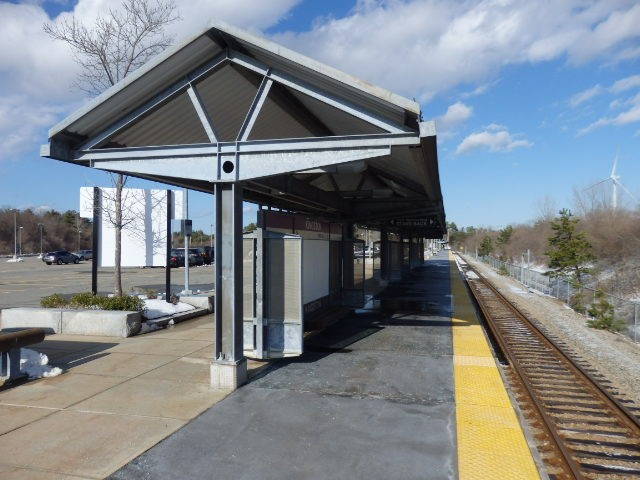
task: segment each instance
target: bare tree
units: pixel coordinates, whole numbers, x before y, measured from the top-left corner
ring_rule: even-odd
[[[121,10],[109,9],[106,15],[97,18],[93,25],[87,26],[74,16],[59,23],[45,23],[44,30],[51,38],[65,42],[71,47],[75,60],[81,68],[77,81],[77,87],[90,94],[96,95],[115,84],[169,46],[174,39],[164,33],[165,26],[180,18],[175,12],[175,4],[170,0],[122,0]]]
[[[77,79],[77,86],[87,93],[96,95],[118,82],[171,44],[173,38],[164,34],[165,26],[179,19],[174,2],[170,0],[122,0],[121,10],[109,9],[107,14],[97,18],[94,24],[87,26],[74,16],[57,24],[48,23],[43,26],[44,30],[51,38],[63,41],[71,47],[75,61],[82,67]],[[115,214],[113,218],[116,237],[114,279],[116,295],[122,296],[121,266],[122,192],[127,179],[118,172],[114,183],[116,190]]]
[[[556,214],[559,210],[555,201],[551,196],[547,195],[546,196],[538,200],[536,204],[540,220],[550,222],[555,218]]]

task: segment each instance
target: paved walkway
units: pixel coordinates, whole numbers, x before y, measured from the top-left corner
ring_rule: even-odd
[[[0,390],[0,475],[1,479],[102,479],[133,459],[225,397],[227,393],[209,389],[209,372],[213,351],[213,318],[209,315],[179,324],[172,328],[124,339],[70,335],[52,335],[31,349],[48,354],[51,365],[63,367],[65,373],[56,377],[44,378]],[[250,361],[249,368],[253,372],[263,364]]]

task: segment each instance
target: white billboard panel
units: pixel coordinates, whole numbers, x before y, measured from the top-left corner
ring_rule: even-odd
[[[121,261],[122,267],[166,266],[166,256],[167,234],[166,228],[167,214],[167,190],[124,189],[122,196],[122,216]],[[115,265],[115,188],[99,188],[100,200],[99,250],[98,261],[99,266],[110,267]],[[80,193],[80,215],[84,218],[93,218],[93,187],[82,187]],[[173,191],[172,219],[182,219],[183,205],[183,191]]]

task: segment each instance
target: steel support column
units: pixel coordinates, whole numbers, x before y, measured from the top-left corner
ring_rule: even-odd
[[[380,232],[380,285],[384,287],[388,285],[390,280],[391,271],[390,264],[391,254],[389,246],[388,231],[387,229],[383,227]]]
[[[342,288],[346,290],[351,290],[355,289],[354,278],[355,269],[354,264],[354,223],[348,223],[343,225],[343,230],[342,234],[343,242],[342,262],[343,274],[343,283]]]
[[[216,204],[215,217],[216,238],[215,243],[215,358],[211,366],[211,388],[235,390],[247,380],[247,363],[243,353],[243,319],[242,302],[243,286],[242,263],[242,186],[237,183],[217,183],[215,187]]]

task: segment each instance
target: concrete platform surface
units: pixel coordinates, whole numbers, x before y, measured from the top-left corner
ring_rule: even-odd
[[[276,361],[259,376],[159,444],[112,475],[111,479],[196,479],[229,478],[256,479],[324,479],[347,478],[387,479],[457,479],[455,400],[453,379],[451,301],[449,277],[450,265],[448,256],[444,254],[412,274],[407,280],[389,288],[366,308],[338,322],[306,341],[305,352],[301,357]]]

